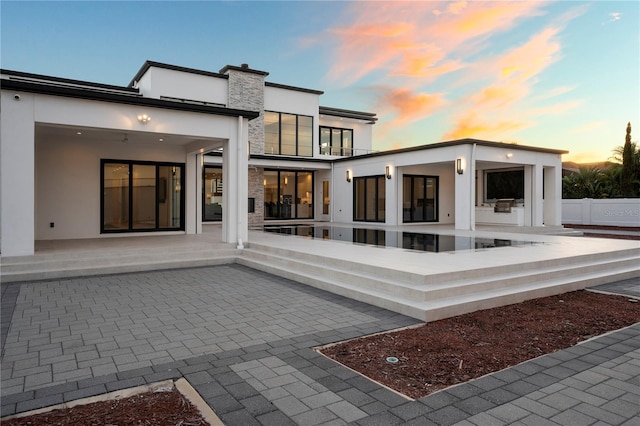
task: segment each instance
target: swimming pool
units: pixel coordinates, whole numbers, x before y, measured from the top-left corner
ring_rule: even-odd
[[[316,239],[333,240],[380,247],[387,247],[438,253],[466,250],[483,250],[497,247],[526,246],[543,244],[539,242],[498,238],[436,234],[417,232],[387,230],[367,228],[357,228],[320,224],[276,224],[266,225],[256,229],[278,234],[300,236]]]

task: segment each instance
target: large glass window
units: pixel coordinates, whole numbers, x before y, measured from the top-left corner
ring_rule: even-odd
[[[485,202],[493,202],[498,199],[514,199],[518,202],[524,202],[524,169],[516,169],[504,170],[485,171]]]
[[[326,155],[353,156],[353,129],[348,129],[336,128],[332,127],[320,126],[320,150],[321,154]]]
[[[264,215],[265,219],[311,219],[314,217],[313,208],[313,172],[303,171],[271,170],[264,170]]]
[[[222,167],[205,166],[204,170],[203,189],[203,221],[222,221],[222,200],[223,192]]]
[[[182,184],[184,177],[184,165],[180,164],[102,160],[101,175],[102,190],[101,209],[101,232],[151,231],[156,230],[184,230],[184,193],[182,189]]]
[[[265,135],[265,154],[274,154],[294,156],[313,156],[313,117],[293,114],[265,111],[264,115]]]
[[[415,175],[404,175],[403,180],[403,222],[434,222],[438,221],[438,177]]]
[[[357,177],[353,179],[354,183],[354,221],[384,222],[386,218],[385,210],[386,206],[386,180],[384,175],[379,176]]]

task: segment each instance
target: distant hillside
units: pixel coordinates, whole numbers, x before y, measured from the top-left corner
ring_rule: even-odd
[[[562,169],[570,171],[577,172],[579,168],[588,168],[595,167],[601,170],[605,170],[611,167],[615,163],[607,162],[609,161],[603,162],[583,163],[579,163],[567,161],[562,163]]]

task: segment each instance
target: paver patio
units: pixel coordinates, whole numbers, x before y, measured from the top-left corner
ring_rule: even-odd
[[[342,424],[584,424],[635,424],[640,410],[640,323],[568,349],[551,354],[414,401],[405,398],[317,354],[315,346],[414,324],[417,320],[237,265],[222,266],[2,285],[2,416],[164,379],[185,377],[227,425]],[[612,291],[636,295],[640,285],[637,278],[607,286]]]

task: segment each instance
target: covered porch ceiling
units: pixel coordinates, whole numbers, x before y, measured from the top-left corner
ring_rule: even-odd
[[[35,136],[37,140],[79,140],[93,142],[146,146],[150,147],[171,146],[183,146],[186,150],[203,149],[208,151],[220,149],[225,141],[224,139],[195,137],[188,135],[165,134],[165,133],[97,128],[78,126],[59,125],[36,123]]]

